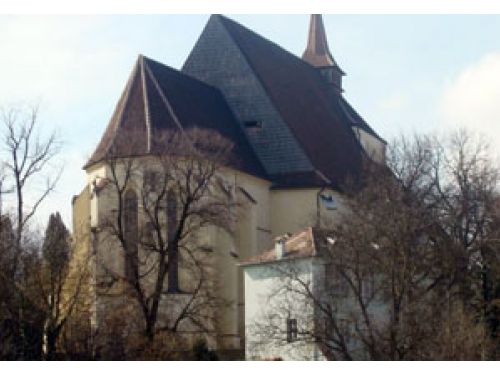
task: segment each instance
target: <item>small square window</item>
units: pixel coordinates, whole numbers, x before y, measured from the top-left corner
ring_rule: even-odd
[[[329,292],[337,298],[346,298],[349,294],[349,285],[345,277],[338,271],[341,266],[342,259],[339,257],[340,264],[336,264],[330,263],[325,265],[324,271],[325,285],[328,288]]]
[[[144,189],[148,191],[149,192],[156,192],[157,188],[158,180],[158,175],[156,172],[152,171],[146,171],[144,174],[143,180],[144,184]]]
[[[337,202],[333,196],[334,195],[328,194],[320,194],[320,198],[323,205],[327,210],[336,210],[337,208]]]
[[[297,321],[296,319],[292,319],[288,318],[286,322],[287,324],[287,342],[291,342],[296,341],[298,336]]]
[[[262,127],[262,121],[254,120],[244,121],[244,125],[246,129],[261,129]]]

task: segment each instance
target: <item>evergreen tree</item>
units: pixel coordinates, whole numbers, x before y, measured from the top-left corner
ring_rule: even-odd
[[[48,225],[46,229],[42,252],[44,261],[49,268],[52,276],[56,277],[61,275],[64,271],[68,262],[70,250],[70,235],[58,212],[50,216]]]
[[[66,320],[63,309],[64,288],[68,270],[68,266],[70,255],[70,235],[61,218],[59,213],[51,214],[46,231],[42,249],[43,265],[42,279],[43,281],[43,290],[46,301],[46,317],[44,329],[45,343],[45,355],[47,359],[53,359],[56,352],[56,344],[57,340]]]

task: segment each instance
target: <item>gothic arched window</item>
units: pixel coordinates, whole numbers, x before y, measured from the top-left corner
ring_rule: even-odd
[[[125,193],[124,200],[124,218],[123,222],[124,226],[125,244],[125,275],[128,280],[132,280],[135,276],[138,265],[138,197],[134,190],[129,190]]]
[[[167,205],[166,209],[167,219],[167,228],[169,249],[168,258],[169,256],[168,265],[168,293],[176,293],[180,291],[179,286],[178,269],[179,257],[177,243],[175,239],[178,221],[177,216],[177,198],[173,190],[169,190],[167,194]]]

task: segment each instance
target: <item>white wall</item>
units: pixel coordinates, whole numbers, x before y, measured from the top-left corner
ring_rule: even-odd
[[[284,273],[291,271],[298,275],[301,281],[307,283],[312,283],[313,257],[300,259],[246,266],[244,267],[245,289],[245,327],[246,341],[245,354],[247,360],[269,359],[278,357],[284,360],[314,360],[323,359],[314,344],[299,340],[291,343],[286,342],[286,321],[288,317],[297,319],[298,331],[312,329],[314,310],[310,300],[283,290],[284,285],[299,287],[296,281],[289,285],[283,277]],[[266,326],[273,326],[268,333],[272,331],[271,337],[261,334]]]
[[[331,270],[325,271],[325,261],[319,257],[292,259],[254,265],[244,266],[245,288],[245,323],[246,343],[245,352],[247,360],[271,359],[279,357],[284,360],[325,360],[318,346],[312,343],[310,334],[300,337],[300,331],[306,332],[315,329],[321,329],[325,317],[311,298],[303,294],[306,284],[316,298],[335,298],[335,301],[330,301],[336,308],[336,318],[347,323],[346,333],[350,338],[347,344],[351,357],[357,360],[367,360],[367,353],[361,339],[356,335],[354,320],[361,319],[362,314],[350,287],[346,289],[345,294],[336,294],[334,284],[325,279],[326,275],[333,277]],[[389,316],[388,305],[379,298],[375,298],[367,307],[373,324],[382,328]],[[288,317],[297,319],[299,338],[296,342],[288,343],[286,339],[286,321]],[[358,321],[359,327],[363,327],[362,322]],[[319,323],[315,328],[314,323]]]

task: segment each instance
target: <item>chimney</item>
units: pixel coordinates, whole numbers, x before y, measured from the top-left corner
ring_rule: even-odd
[[[286,250],[286,245],[285,247],[286,240],[284,237],[280,237],[275,243],[276,259],[281,259],[284,257]]]

